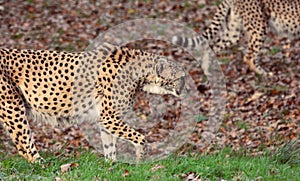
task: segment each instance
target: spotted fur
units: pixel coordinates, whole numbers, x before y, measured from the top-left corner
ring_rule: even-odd
[[[27,120],[33,119],[37,121],[45,120],[52,123],[72,120],[79,121],[97,121],[102,130],[102,136],[105,158],[116,159],[115,145],[116,137],[128,140],[134,144],[137,149],[136,153],[138,159],[142,158],[144,153],[144,146],[146,142],[144,136],[127,125],[122,119],[123,115],[130,110],[135,100],[135,94],[141,90],[161,94],[171,94],[178,96],[184,92],[185,73],[179,65],[172,61],[168,60],[164,57],[143,51],[124,48],[119,48],[109,44],[104,44],[97,49],[87,52],[73,53],[42,50],[32,50],[0,49],[0,58],[1,62],[0,73],[0,94],[1,98],[0,111],[0,119],[17,148],[19,153],[30,162],[35,162],[41,158],[34,144],[34,139]]]
[[[193,49],[201,45],[201,42],[208,40],[210,45],[215,52],[219,52],[223,49],[237,43],[241,36],[242,29],[244,30],[248,38],[248,46],[247,51],[243,59],[249,66],[251,70],[252,70],[259,74],[267,75],[267,72],[262,69],[256,62],[259,51],[261,48],[266,35],[267,29],[269,28],[275,31],[275,33],[283,35],[291,39],[300,38],[300,0],[224,0],[220,5],[214,17],[210,26],[201,35],[190,38],[177,36],[172,39],[173,43],[189,48]]]

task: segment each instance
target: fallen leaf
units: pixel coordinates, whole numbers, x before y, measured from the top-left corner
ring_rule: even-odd
[[[64,173],[70,170],[71,168],[79,166],[79,164],[77,163],[73,163],[71,164],[67,164],[61,165],[61,172]]]
[[[164,168],[165,167],[160,164],[158,164],[153,167],[151,169],[152,172],[156,171],[156,170]]]
[[[126,169],[122,175],[123,177],[127,177],[129,175],[129,171],[127,170]]]
[[[61,172],[64,173],[70,170],[71,166],[71,164],[63,164],[65,165],[61,165]]]
[[[247,99],[247,103],[249,103],[253,101],[258,99],[259,98],[264,94],[260,92],[256,92],[250,97],[252,98]]]

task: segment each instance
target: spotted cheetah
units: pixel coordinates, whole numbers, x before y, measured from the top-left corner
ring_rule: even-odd
[[[224,0],[220,5],[213,19],[211,24],[201,35],[190,38],[174,36],[172,40],[173,43],[188,48],[196,48],[197,46],[201,46],[201,42],[207,40],[215,52],[219,52],[223,49],[237,43],[241,36],[242,30],[245,30],[248,40],[248,46],[247,51],[243,59],[249,66],[251,70],[261,75],[268,75],[256,62],[258,53],[262,46],[268,28],[275,31],[275,33],[286,36],[290,39],[295,39],[300,37],[300,0]],[[272,75],[272,72],[268,74]]]
[[[28,120],[32,119],[40,121],[44,120],[52,122],[71,121],[69,120],[97,121],[102,130],[102,136],[105,158],[115,160],[116,156],[115,149],[115,141],[116,137],[128,140],[135,145],[137,159],[143,158],[145,141],[144,136],[130,127],[122,120],[122,116],[130,110],[135,100],[135,94],[139,91],[145,91],[158,94],[171,94],[175,96],[182,96],[185,91],[185,73],[181,66],[165,57],[143,51],[119,47],[105,43],[93,51],[73,53],[41,50],[0,49],[0,58],[1,62],[0,73],[0,81],[1,85],[0,92],[1,99],[0,112],[0,119],[17,148],[18,152],[30,162],[36,162],[42,159],[35,146]]]

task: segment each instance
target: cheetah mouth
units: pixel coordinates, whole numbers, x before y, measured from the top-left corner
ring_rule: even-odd
[[[179,92],[176,92],[176,95],[173,95],[180,98],[185,98],[186,97],[188,93],[188,89],[186,87],[182,87],[184,88]]]
[[[154,94],[167,94],[174,95],[176,97],[183,98],[187,95],[187,91],[186,88],[183,88],[181,91],[171,90],[166,89],[158,85],[154,84],[146,84],[148,85],[144,85],[143,90],[143,91],[148,92]]]

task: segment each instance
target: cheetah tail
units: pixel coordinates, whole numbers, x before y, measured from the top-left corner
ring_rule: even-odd
[[[230,11],[230,8],[233,0],[224,0],[220,5],[217,10],[213,18],[211,25],[200,35],[192,37],[177,36],[173,36],[172,39],[172,43],[176,45],[181,46],[188,49],[193,49],[200,46],[203,46],[204,42],[205,39],[209,41],[211,41],[221,29],[224,24],[226,24],[227,18]]]

